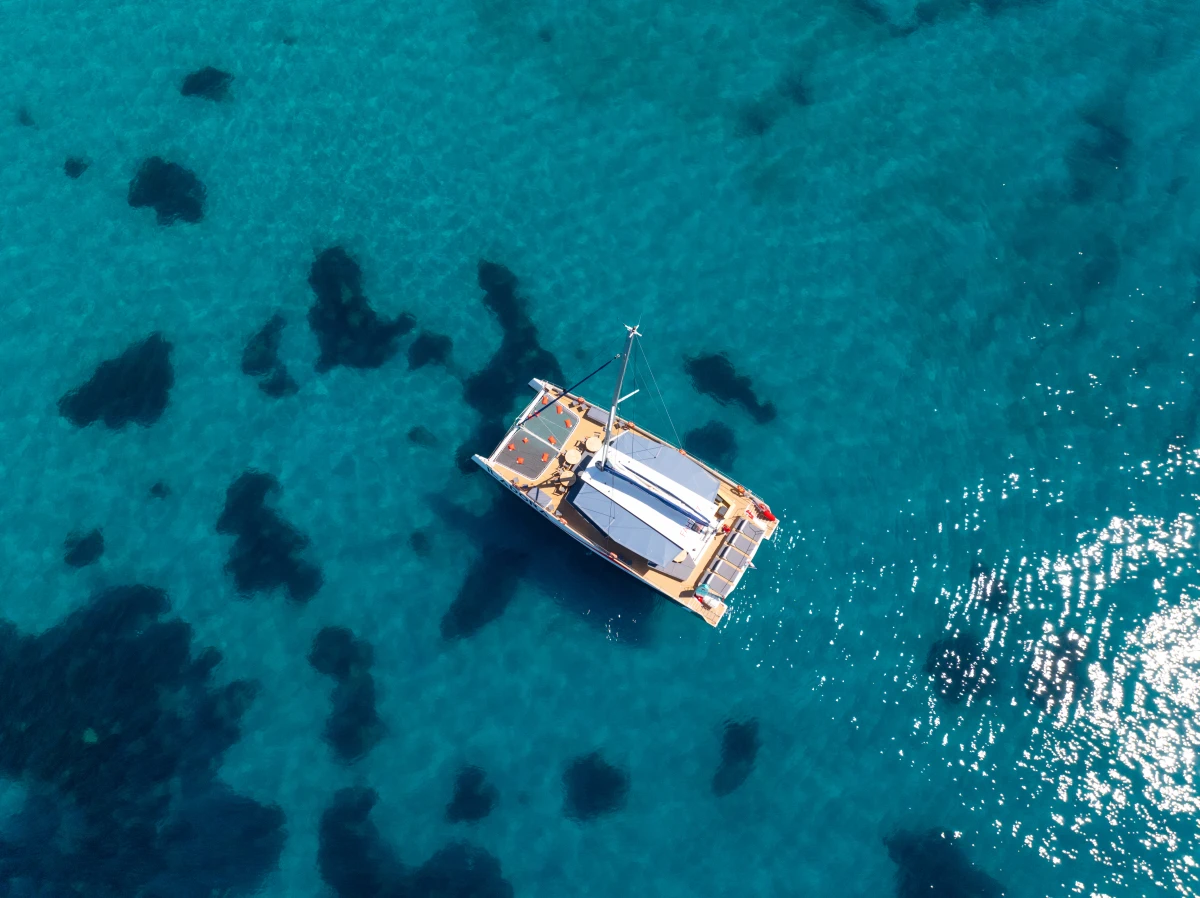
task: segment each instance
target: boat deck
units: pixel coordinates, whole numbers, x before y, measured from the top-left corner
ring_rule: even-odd
[[[707,623],[716,627],[729,606],[717,595],[709,594],[706,605],[695,593],[698,584],[708,581],[726,596],[733,592],[761,543],[770,539],[779,524],[754,515],[757,497],[724,475],[690,455],[719,481],[717,501],[730,532],[719,532],[696,561],[695,569],[682,581],[662,573],[609,538],[564,499],[576,480],[581,457],[585,461],[602,439],[608,412],[571,393],[548,403],[561,389],[545,382],[536,401],[544,410],[510,433],[489,459],[479,459],[496,474],[526,495],[558,523],[607,553],[611,561],[626,569],[659,592],[704,618]],[[613,433],[631,430],[671,447],[669,442],[619,417]]]

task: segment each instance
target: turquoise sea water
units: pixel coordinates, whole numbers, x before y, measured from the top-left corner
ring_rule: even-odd
[[[1200,407],[1193,395],[1200,192],[1200,13],[1193,3],[835,0],[759,6],[728,2],[8,4],[0,30],[7,110],[0,125],[0,456],[6,487],[0,617],[0,889],[14,895],[433,894],[429,875],[330,883],[335,856],[359,871],[383,864],[353,838],[334,840],[336,795],[374,790],[369,826],[406,871],[463,839],[493,857],[515,896],[916,895],[895,859],[899,835],[940,831],[950,871],[921,895],[1200,895]],[[504,264],[550,354],[568,379],[617,349],[623,324],[641,320],[645,349],[679,432],[724,420],[738,443],[730,471],[769,500],[784,522],[716,630],[598,570],[603,564],[532,526],[484,475],[462,473],[454,460],[481,413],[463,401],[463,384],[487,366],[505,338],[478,285],[481,259]],[[236,539],[216,528],[232,484],[247,470],[274,476],[279,490],[266,503],[310,542],[300,553],[324,581],[308,603],[277,589],[242,596],[226,565]],[[362,292],[384,319],[414,315],[416,326],[381,367],[318,370],[309,277],[316,253],[338,245],[362,267]],[[74,427],[56,403],[106,361],[158,331],[172,346],[167,409],[150,425]],[[344,626],[373,647],[371,749],[342,761],[324,735],[335,682],[308,660],[318,631]],[[222,654],[201,692],[252,679],[258,685],[227,744],[207,748],[204,706],[177,683],[156,692],[167,658]],[[165,224],[128,202],[131,178],[154,155],[193,171],[207,189],[200,222]],[[564,769],[594,751],[629,777],[619,809],[581,822],[564,813]],[[697,391],[685,359],[722,352],[778,411],[772,421]],[[106,590],[131,583],[165,590],[159,630],[140,617],[110,643],[96,619],[80,617]],[[970,700],[949,701],[925,666],[934,642],[961,632],[989,670]],[[240,369],[247,340],[277,312],[294,395],[272,398]],[[725,721],[758,721],[758,757],[739,788],[713,794]],[[497,791],[494,809],[475,824],[445,817],[458,770],[474,765]],[[445,639],[446,611],[466,592],[488,599],[512,593],[481,627]],[[181,95],[183,77],[208,64],[233,74],[224,103]],[[450,362],[410,369],[406,349],[421,330],[449,335]],[[63,564],[63,539],[101,528],[104,554],[93,565]],[[1031,665],[1061,661],[1053,685],[1070,682],[1065,702],[1031,700]],[[983,611],[977,573],[1005,581],[1006,612]],[[154,745],[193,759],[147,784]],[[646,391],[627,414],[667,433]],[[88,161],[78,180],[62,170],[68,155]],[[1081,659],[1062,648],[1070,630],[1082,637]],[[100,818],[125,835],[93,839]]]

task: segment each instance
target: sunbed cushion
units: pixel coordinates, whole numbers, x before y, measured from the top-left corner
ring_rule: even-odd
[[[765,530],[755,525],[748,519],[742,517],[737,524],[735,529],[739,532],[744,534],[754,542],[758,542],[764,534]]]
[[[749,560],[746,555],[730,546],[725,546],[718,552],[718,557],[727,561],[735,567],[741,569],[745,567]]]
[[[725,561],[718,559],[712,566],[713,573],[714,572],[732,583],[738,578],[739,572],[737,568]]]
[[[746,536],[740,533],[733,533],[729,540],[729,544],[735,547],[748,556],[753,553],[756,543]]]

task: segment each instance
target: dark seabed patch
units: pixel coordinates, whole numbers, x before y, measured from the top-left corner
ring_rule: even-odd
[[[1070,198],[1077,203],[1086,203],[1104,195],[1121,176],[1132,142],[1113,116],[1102,112],[1090,112],[1082,115],[1086,132],[1072,143],[1066,154],[1065,160],[1068,173]]]
[[[135,208],[150,207],[155,210],[157,221],[160,225],[170,225],[179,220],[190,223],[198,223],[203,219],[206,196],[206,187],[195,174],[182,166],[156,156],[143,160],[130,184],[128,194],[128,204]]]
[[[441,633],[444,640],[453,641],[471,636],[503,614],[511,600],[530,559],[527,553],[490,545],[484,546],[479,556],[470,568],[460,589],[441,621]]]
[[[943,17],[947,7],[954,8],[961,8],[963,4],[952,0],[948,3],[943,0],[930,0],[930,2],[923,2],[917,3],[914,9],[914,14],[917,26],[925,26],[933,24]]]
[[[889,856],[896,865],[896,898],[1002,898],[1006,893],[1004,886],[973,865],[950,832],[931,830],[923,833],[903,831],[884,839]]]
[[[355,368],[371,369],[380,367],[394,356],[398,349],[398,339],[413,329],[415,321],[412,315],[403,312],[389,322],[378,315],[362,292],[362,272],[360,266],[340,247],[332,247],[318,254],[310,270],[309,283],[317,299],[308,312],[308,323],[318,342],[320,353],[315,367],[318,372],[324,372],[338,365]]]
[[[415,530],[409,536],[409,543],[414,552],[420,557],[425,558],[429,556],[432,548],[432,541],[427,531],[423,530]]]
[[[683,447],[691,454],[717,468],[728,472],[736,460],[738,449],[734,430],[722,422],[714,420],[683,434]]]
[[[499,860],[483,849],[466,842],[453,842],[438,851],[412,874],[409,895],[413,898],[513,898],[513,887],[504,879]]]
[[[659,594],[649,586],[594,557],[571,537],[549,524],[501,487],[495,485],[495,499],[482,510],[458,504],[454,496],[434,495],[429,497],[430,507],[457,530],[473,545],[485,545],[512,558],[526,557],[532,544],[540,547],[534,562],[526,564],[520,575],[534,586],[535,592],[552,597],[605,638],[631,644],[650,644],[652,622],[664,604]],[[563,589],[563,583],[572,583],[572,588]]]
[[[29,784],[28,798],[0,836],[0,893],[51,895],[138,895],[186,898],[253,893],[277,863],[285,839],[283,811],[233,793],[216,779],[223,755],[240,737],[240,719],[256,693],[254,684],[240,680],[217,688],[210,676],[222,657],[214,648],[192,656],[192,630],[184,621],[159,619],[168,609],[166,593],[143,585],[109,589],[42,635],[23,636],[5,622],[0,627],[0,749],[0,775]]]
[[[1035,644],[1024,684],[1025,692],[1034,703],[1049,713],[1069,705],[1080,695],[1080,667],[1086,654],[1087,639],[1074,630],[1068,630],[1063,633],[1051,633],[1044,636]]]
[[[322,814],[319,825],[318,869],[322,879],[339,898],[387,898],[404,895],[405,869],[390,847],[381,838],[369,815],[378,798],[374,791],[366,788],[347,788],[336,792],[332,803]]]
[[[251,336],[244,347],[241,363],[241,370],[247,375],[259,377],[267,375],[279,364],[278,351],[286,321],[283,315],[277,313],[270,318],[267,323]]]
[[[272,398],[282,398],[296,394],[300,387],[287,371],[285,367],[281,365],[273,370],[269,375],[259,380],[259,386],[263,393]]]
[[[924,667],[925,672],[930,675],[935,690],[948,702],[956,704],[986,690],[995,682],[995,662],[987,657],[985,645],[975,636],[969,633],[957,632],[952,635],[936,640],[930,648]]]
[[[246,471],[228,488],[225,505],[216,525],[217,533],[236,535],[225,570],[233,576],[239,592],[245,595],[286,587],[290,600],[306,603],[317,594],[324,579],[319,568],[299,558],[298,554],[310,544],[308,538],[266,505],[267,497],[279,492],[279,484],[273,476],[258,471]]]
[[[630,785],[630,778],[628,773],[606,762],[597,751],[575,759],[568,764],[563,775],[564,797],[564,814],[569,818],[580,821],[590,821],[600,816],[615,812],[623,808],[626,802]]]
[[[759,734],[759,725],[756,718],[741,722],[727,720],[723,732],[720,763],[713,777],[712,788],[715,795],[720,796],[728,795],[742,785],[752,772],[760,745]]]
[[[340,683],[358,674],[369,672],[374,659],[374,652],[370,644],[355,637],[348,628],[331,626],[322,629],[315,637],[308,659],[314,669]]]
[[[981,562],[972,563],[970,574],[971,578],[970,599],[972,605],[996,616],[1005,616],[1011,609],[1011,599],[1008,587],[1002,573],[989,567]]]
[[[760,424],[768,423],[776,418],[777,410],[773,403],[759,401],[748,376],[738,374],[729,358],[723,354],[708,354],[702,356],[686,358],[684,368],[696,390],[711,397],[721,404],[738,403]]]
[[[736,114],[736,122],[738,133],[745,137],[760,137],[766,134],[774,125],[778,117],[778,111],[768,102],[761,99],[755,99],[741,104],[738,108]]]
[[[498,793],[495,787],[487,781],[485,772],[480,768],[473,766],[464,766],[457,774],[452,798],[446,809],[446,819],[450,822],[474,822],[485,818],[492,812],[498,797]]]
[[[154,498],[163,499],[167,498],[170,494],[170,488],[164,481],[157,481],[149,488],[149,495]]]
[[[383,841],[369,814],[379,798],[373,789],[348,787],[337,792],[332,803],[322,814],[319,826],[318,869],[322,879],[338,898],[513,898],[512,887],[503,877],[499,861],[483,849],[463,842],[454,842],[438,851],[421,866],[413,870],[406,868],[390,845]]]
[[[435,434],[428,428],[422,425],[418,425],[409,429],[407,433],[407,439],[414,444],[426,448],[433,448],[437,446],[439,442]]]
[[[1083,246],[1078,259],[1082,263],[1077,275],[1076,292],[1085,299],[1095,293],[1112,286],[1117,282],[1121,268],[1121,251],[1116,242],[1106,234],[1096,234],[1091,236]]]
[[[89,163],[84,158],[71,156],[67,158],[64,163],[63,168],[65,175],[72,179],[77,179],[81,177],[89,167]]]
[[[927,24],[936,18],[936,11],[924,8],[920,4],[915,11],[916,23],[900,24],[894,23],[887,7],[876,0],[847,0],[847,7],[859,22],[884,29],[891,38],[907,37],[916,31],[919,24]],[[950,2],[960,2],[960,0],[950,0]]]
[[[1049,4],[1049,0],[977,0],[979,6],[986,15],[995,16],[1010,11],[1028,7],[1034,7]]]
[[[891,20],[885,7],[876,0],[847,0],[847,8],[862,20],[878,26],[892,26]]]
[[[792,69],[783,73],[776,84],[776,89],[783,98],[796,106],[801,107],[810,105],[812,101],[805,77],[798,69]]]
[[[436,364],[447,365],[451,359],[452,345],[451,338],[445,335],[427,331],[421,331],[410,346],[407,353],[409,369],[414,370],[429,364]]]
[[[170,389],[175,384],[170,355],[172,346],[157,332],[143,341],[129,346],[119,357],[101,362],[87,382],[67,393],[58,403],[59,412],[77,427],[85,427],[99,420],[112,429],[119,429],[132,422],[145,427],[156,422],[167,407]]]
[[[183,96],[192,97],[197,97],[217,102],[224,101],[229,98],[229,91],[234,75],[211,66],[207,66],[187,75],[183,80],[180,90]]]
[[[505,416],[519,400],[530,378],[537,375],[563,385],[563,373],[555,356],[540,345],[537,329],[527,310],[526,302],[517,292],[518,279],[502,264],[481,260],[478,264],[478,285],[484,292],[483,303],[495,317],[503,332],[501,344],[487,365],[467,378],[464,384],[464,400],[480,415],[480,422],[457,452],[457,463],[462,472],[476,471],[471,455],[476,452],[489,453],[505,432]]]
[[[325,627],[315,637],[308,661],[317,671],[333,678],[336,683],[332,698],[332,709],[326,724],[324,737],[342,763],[351,763],[364,757],[385,735],[385,728],[376,711],[375,684],[370,672],[373,661],[373,649],[367,641],[356,638],[349,629],[342,627]]]
[[[76,532],[69,535],[64,542],[64,561],[66,565],[75,568],[81,568],[94,563],[103,555],[104,547],[104,539],[100,529],[96,528],[84,534]]]
[[[287,321],[282,314],[275,313],[266,324],[248,339],[242,354],[241,369],[245,374],[257,378],[260,390],[274,398],[293,395],[298,391],[298,386],[278,356],[283,329]]]

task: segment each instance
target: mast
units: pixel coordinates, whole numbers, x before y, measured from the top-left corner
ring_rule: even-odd
[[[624,378],[626,373],[634,339],[634,338],[641,335],[636,325],[632,327],[625,325],[628,332],[627,341],[622,356],[622,362],[613,397],[601,449],[597,460],[599,467],[603,470],[606,464],[607,451],[620,399]]]

